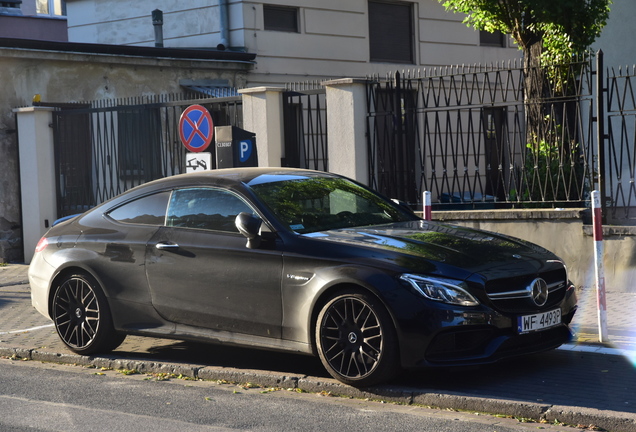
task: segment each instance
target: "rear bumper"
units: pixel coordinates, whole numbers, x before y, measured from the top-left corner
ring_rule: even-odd
[[[36,253],[31,261],[28,272],[28,276],[31,292],[31,302],[37,311],[46,317],[50,318],[49,302],[50,294],[50,284],[55,272],[55,268],[45,261],[41,253]]]

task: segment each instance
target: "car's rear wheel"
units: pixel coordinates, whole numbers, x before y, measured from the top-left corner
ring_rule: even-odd
[[[80,354],[88,354],[111,351],[121,344],[125,338],[125,334],[115,332],[107,301],[98,283],[89,275],[80,273],[66,276],[57,287],[54,294],[52,306],[52,317],[58,334],[64,343],[73,351]]]
[[[399,371],[397,343],[396,333],[389,315],[382,304],[375,298],[362,292],[349,292],[334,296],[324,306],[318,316],[316,326],[316,339],[318,354],[324,366],[333,377],[344,383],[359,387],[365,387],[388,381]]]

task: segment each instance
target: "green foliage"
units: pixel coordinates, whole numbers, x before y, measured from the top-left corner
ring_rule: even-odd
[[[536,138],[530,143],[526,144],[527,151],[522,175],[521,197],[516,190],[510,198],[514,200],[537,202],[545,201],[550,202],[566,202],[579,195],[578,189],[582,183],[581,179],[583,172],[579,159],[579,143],[567,142],[561,125],[547,115],[544,120],[546,125],[550,127],[549,132],[541,139]]]
[[[546,100],[552,95],[564,96],[573,95],[578,72],[573,66],[577,56],[583,55],[600,34],[608,19],[612,0],[438,0],[448,11],[467,14],[464,23],[478,30],[499,31],[510,35],[524,52],[524,95],[526,99],[526,125],[527,152],[524,166],[521,170],[519,190],[511,192],[510,201],[567,201],[581,192],[583,171],[578,157],[579,151],[576,141],[577,132],[572,124],[564,131],[559,121],[543,115],[547,112]]]
[[[521,50],[527,50],[532,44],[543,43],[542,61],[546,64],[551,64],[567,62],[572,56],[584,53],[600,34],[607,21],[612,0],[438,0],[448,11],[467,14],[463,22],[476,29],[493,32],[498,30],[511,35]]]

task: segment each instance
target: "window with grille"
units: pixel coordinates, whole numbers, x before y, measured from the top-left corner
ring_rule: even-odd
[[[369,24],[370,58],[372,62],[407,63],[414,63],[413,5],[409,3],[401,3],[378,1],[369,1]]]
[[[298,8],[274,6],[270,5],[263,5],[264,21],[264,29],[266,30],[297,33],[299,32],[298,17]]]
[[[506,47],[506,35],[500,31],[496,31],[492,33],[481,29],[480,34],[480,45],[483,46],[502,47]]]

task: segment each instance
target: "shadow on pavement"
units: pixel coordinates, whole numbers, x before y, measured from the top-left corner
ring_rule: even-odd
[[[479,367],[433,368],[405,372],[392,382],[391,386],[407,387],[417,392],[459,393],[473,397],[513,400],[550,405],[562,405],[636,413],[636,370],[627,359],[620,356],[570,351],[557,350]],[[182,363],[263,371],[273,371],[298,376],[330,377],[316,357],[225,346],[176,341],[160,345],[156,345],[144,352],[117,351],[116,355],[128,358],[177,363]]]

